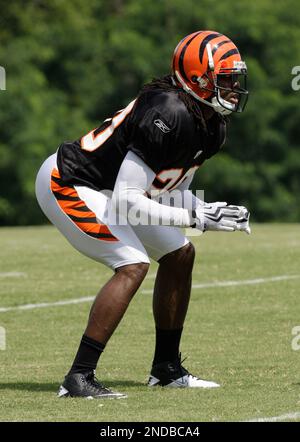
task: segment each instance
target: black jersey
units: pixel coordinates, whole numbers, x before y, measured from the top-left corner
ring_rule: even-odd
[[[217,112],[207,123],[207,132],[198,124],[183,102],[174,90],[167,91],[160,89],[154,89],[143,93],[123,110],[117,112],[113,117],[108,119],[99,127],[74,142],[65,142],[58,148],[58,168],[63,180],[71,185],[84,185],[96,190],[113,189],[121,165],[129,150],[134,152],[155,172],[156,176],[154,187],[161,189],[168,185],[168,189],[176,187],[189,170],[197,168],[208,158],[217,153],[224,142],[226,125],[224,120]]]

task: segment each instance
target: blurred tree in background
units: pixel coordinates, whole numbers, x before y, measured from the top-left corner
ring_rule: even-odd
[[[194,187],[205,190],[206,200],[223,200],[248,205],[255,220],[300,221],[300,93],[291,88],[293,66],[300,65],[300,7],[297,0],[257,0],[253,1],[181,0],[60,0],[0,0],[0,65],[6,68],[6,91],[0,91],[0,225],[40,223],[46,221],[35,202],[34,183],[37,170],[47,155],[52,154],[63,140],[73,140],[90,130],[134,98],[142,84],[154,77],[169,73],[172,53],[177,43],[184,36],[199,29],[212,29],[225,34],[237,44],[248,66],[250,98],[244,114],[232,115],[226,144],[222,152],[200,168],[194,181]]]

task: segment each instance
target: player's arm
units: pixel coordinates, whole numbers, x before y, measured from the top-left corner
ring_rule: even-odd
[[[116,182],[112,198],[112,209],[125,218],[133,225],[139,224],[142,219],[146,226],[149,223],[156,225],[167,225],[183,227],[193,226],[201,230],[214,230],[233,231],[238,229],[236,220],[238,215],[239,207],[232,208],[226,207],[226,203],[215,203],[207,209],[206,205],[198,206],[195,210],[191,211],[185,208],[173,207],[159,203],[147,197],[146,192],[150,187],[155,177],[155,173],[136,155],[130,151],[126,156],[120,168]]]
[[[115,185],[112,199],[113,203],[113,207],[119,215],[128,219],[133,224],[137,224],[137,213],[140,220],[150,220],[152,224],[170,225],[184,227],[188,227],[195,223],[192,215],[192,211],[184,208],[171,207],[157,202],[147,197],[146,192],[150,187],[156,175],[139,156],[130,151],[126,156],[120,168]]]

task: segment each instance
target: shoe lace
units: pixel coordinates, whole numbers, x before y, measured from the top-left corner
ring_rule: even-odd
[[[182,366],[183,362],[188,358],[186,357],[183,359],[182,360],[181,353],[179,353],[178,360],[178,364],[181,375],[182,380],[184,376],[191,376],[193,378],[198,379],[190,373],[187,369]]]
[[[105,387],[97,378],[94,373],[93,371],[86,376],[86,380],[93,391],[98,392],[99,390],[100,389],[108,393],[111,392],[108,388]]]

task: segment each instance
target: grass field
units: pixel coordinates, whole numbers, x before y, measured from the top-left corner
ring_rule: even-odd
[[[92,401],[76,399],[57,399],[56,391],[72,360],[85,326],[91,302],[31,309],[2,311],[4,307],[15,307],[26,304],[51,303],[96,295],[100,287],[113,272],[82,256],[72,248],[54,228],[48,226],[31,228],[0,228],[0,325],[6,329],[6,351],[0,351],[0,421],[7,421],[198,421],[237,421],[286,415],[291,413],[289,420],[299,420],[300,413],[300,351],[292,351],[292,328],[300,324],[300,225],[289,225],[254,225],[251,237],[244,234],[209,233],[193,239],[197,252],[193,282],[196,286],[193,291],[181,346],[182,355],[187,358],[184,364],[194,374],[220,383],[223,387],[211,390],[149,389],[145,386],[153,356],[154,338],[150,290],[153,286],[156,264],[152,263],[148,277],[132,302],[120,326],[106,348],[96,375],[111,388],[128,394],[128,399]],[[201,287],[200,284],[222,281],[243,281],[261,279],[255,283]],[[280,276],[296,278],[269,281],[264,279]]]

